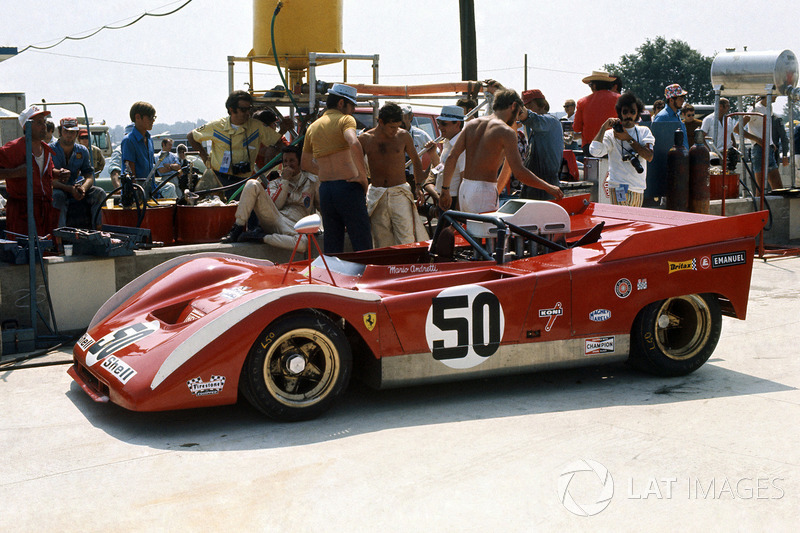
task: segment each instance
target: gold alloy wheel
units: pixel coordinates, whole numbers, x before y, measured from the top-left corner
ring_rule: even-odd
[[[697,355],[706,345],[711,335],[712,325],[712,313],[706,301],[698,294],[666,299],[658,309],[655,322],[655,341],[661,351],[669,358],[678,361],[687,360]]]

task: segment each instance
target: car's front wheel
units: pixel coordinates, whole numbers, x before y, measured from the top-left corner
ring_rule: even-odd
[[[352,366],[352,354],[346,338],[342,331],[325,315],[310,311],[286,316],[273,323],[264,330],[251,349],[243,369],[241,384],[243,394],[255,407],[270,417],[284,421],[295,421],[315,418],[328,409],[338,396],[345,390],[350,378]]]
[[[722,321],[720,306],[716,296],[709,294],[694,294],[670,298],[649,304],[638,314],[634,322],[631,334],[631,363],[644,370],[662,376],[678,376],[690,373],[704,364],[713,352],[720,337]]]

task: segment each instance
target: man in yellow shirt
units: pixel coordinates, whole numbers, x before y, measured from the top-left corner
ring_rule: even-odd
[[[280,140],[280,134],[260,121],[251,118],[253,104],[251,95],[245,91],[238,90],[231,93],[225,103],[229,116],[208,123],[194,130],[188,135],[187,139],[192,148],[198,151],[207,168],[196,187],[197,191],[231,185],[246,179],[256,171],[255,164],[260,150],[273,150],[272,158],[279,150],[273,146]],[[211,140],[211,154],[206,149],[203,142]]]
[[[344,232],[348,233],[353,249],[357,251],[372,248],[371,228],[366,206],[366,194],[368,183],[363,151],[356,134],[356,122],[352,115],[355,109],[357,92],[355,88],[342,84],[335,84],[329,89],[324,115],[310,125],[306,133],[301,162],[301,169],[318,176],[320,181],[319,195],[320,209],[324,230],[324,248],[326,254],[343,252],[344,246]]]

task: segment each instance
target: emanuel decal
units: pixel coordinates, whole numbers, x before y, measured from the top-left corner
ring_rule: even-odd
[[[545,331],[550,331],[557,317],[563,315],[563,311],[561,302],[557,302],[553,308],[549,309],[541,309],[537,312],[540,318],[549,318],[545,328]]]
[[[598,309],[590,312],[589,317],[590,320],[596,322],[602,322],[610,319],[611,315],[611,311],[607,309]]]
[[[613,353],[615,351],[614,344],[614,336],[607,337],[602,337],[585,339],[585,355],[597,355],[609,353]]]
[[[712,268],[718,268],[746,264],[747,260],[746,253],[745,251],[735,252],[711,255]]]
[[[203,382],[202,378],[197,377],[187,381],[188,388],[193,395],[198,396],[212,395],[217,394],[222,391],[226,379],[224,376],[212,375],[208,382]]]
[[[620,298],[627,298],[630,294],[632,290],[632,285],[630,281],[626,278],[622,278],[616,283],[615,287],[615,291],[616,295]]]
[[[693,258],[694,259],[684,261],[674,262],[668,261],[668,270],[670,274],[681,271],[690,270],[697,270],[697,261]]]
[[[106,335],[90,347],[86,355],[86,365],[91,366],[100,361],[126,347],[139,341],[159,329],[159,322],[155,320],[154,321],[135,324],[115,331]]]
[[[131,378],[137,374],[136,371],[124,362],[115,356],[109,356],[101,362],[101,367],[108,371],[111,375],[125,385]]]

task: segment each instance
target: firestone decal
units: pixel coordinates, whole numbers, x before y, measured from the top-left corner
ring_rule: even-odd
[[[597,355],[609,353],[613,353],[615,351],[614,344],[615,336],[610,336],[608,337],[601,337],[585,339],[585,355]]]
[[[738,251],[729,253],[717,254],[711,256],[712,268],[719,268],[746,264],[747,260],[746,251]]]
[[[668,261],[668,270],[669,274],[681,271],[690,270],[697,270],[697,260],[694,258],[689,260],[676,262]]]
[[[615,286],[615,291],[616,295],[620,298],[627,298],[630,294],[632,290],[632,285],[630,281],[626,278],[622,278],[618,280]]]
[[[611,315],[611,311],[607,309],[597,309],[589,313],[589,320],[596,322],[601,322],[610,319]]]
[[[87,366],[92,366],[96,363],[132,344],[137,342],[159,329],[159,321],[153,321],[136,324],[117,330],[106,335],[90,347],[86,355],[86,362]]]
[[[500,302],[496,295],[486,288],[476,285],[464,285],[445,289],[433,298],[427,314],[425,330],[426,340],[434,358],[449,367],[456,369],[464,369],[476,366],[484,362],[498,350],[504,331],[504,313]]]
[[[547,309],[541,309],[537,312],[540,318],[549,318],[544,331],[550,331],[557,317],[564,315],[561,302],[557,302],[553,308]]]
[[[226,379],[224,376],[212,375],[208,382],[204,382],[200,376],[187,381],[187,385],[191,393],[196,396],[214,395],[220,393],[223,389]]]

